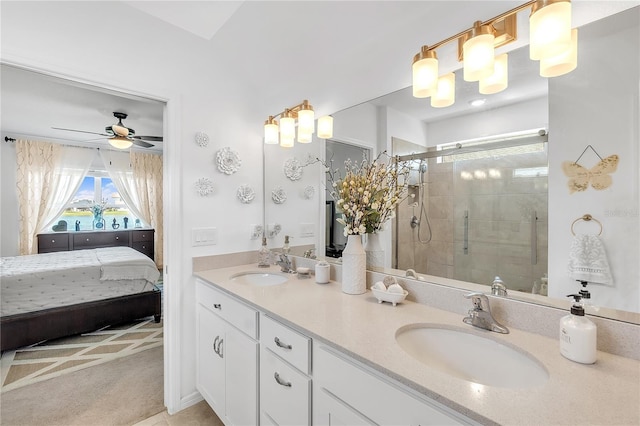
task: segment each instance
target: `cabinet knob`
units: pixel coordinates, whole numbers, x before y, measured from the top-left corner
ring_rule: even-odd
[[[142,234],[142,238],[146,238],[146,234]]]
[[[52,239],[51,242],[54,243],[55,243],[55,239]]]
[[[287,387],[292,387],[292,386],[291,382],[287,382],[283,380],[280,376],[278,372],[274,372],[274,377],[277,383],[282,386]]]
[[[86,242],[89,242],[91,240],[88,238],[86,238]]]
[[[279,347],[290,350],[292,349],[292,345],[284,343],[277,337],[275,337],[274,340],[275,344]]]
[[[115,236],[117,237],[114,239],[119,240],[119,236]]]

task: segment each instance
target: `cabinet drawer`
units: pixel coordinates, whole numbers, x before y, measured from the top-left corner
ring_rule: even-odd
[[[103,231],[101,232],[78,233],[73,235],[73,246],[74,250],[105,247],[124,246],[129,246],[129,234],[127,231],[117,232],[107,232]]]
[[[132,248],[144,254],[153,259],[154,255],[154,243],[152,242],[135,242],[131,244]]]
[[[38,252],[42,253],[60,251],[65,251],[69,250],[69,234],[62,234],[58,235],[54,234],[42,234],[38,236]]]
[[[196,299],[199,303],[218,315],[246,334],[254,339],[257,339],[257,321],[258,315],[257,311],[240,302],[216,289],[211,285],[203,281],[196,279]]]
[[[262,314],[261,318],[260,333],[260,342],[263,347],[266,347],[301,371],[306,374],[310,374],[311,339],[267,316]]]
[[[276,356],[268,349],[261,348],[260,365],[260,402],[261,418],[266,417],[279,425],[306,425],[311,424],[310,414],[311,381],[308,377],[286,363]]]
[[[324,392],[345,403],[366,418],[377,424],[436,425],[478,424],[466,417],[435,401],[419,398],[412,390],[402,390],[403,386],[396,382],[390,382],[374,373],[355,361],[348,358],[323,345],[315,345],[314,350],[314,382],[320,392]]]
[[[154,230],[135,230],[137,231],[132,231],[131,235],[133,244],[134,243],[139,242],[149,242],[149,241],[153,242],[154,238]]]

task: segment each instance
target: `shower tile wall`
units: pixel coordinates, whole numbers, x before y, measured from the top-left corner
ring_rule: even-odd
[[[505,156],[494,155],[489,157],[462,161],[438,163],[436,159],[429,159],[424,189],[432,235],[431,241],[427,244],[418,242],[418,229],[409,227],[412,215],[419,216],[419,206],[411,206],[419,197],[400,203],[397,215],[398,221],[393,238],[399,238],[398,244],[394,244],[398,269],[414,268],[417,272],[490,285],[496,275],[500,276],[510,289],[530,292],[535,281],[540,279],[547,271],[547,176],[515,177],[514,170],[547,166],[546,151]],[[537,211],[536,231],[537,245],[536,253],[537,259],[532,259],[532,212]],[[468,210],[468,252],[464,253],[464,212]],[[424,240],[429,236],[424,217],[420,237]],[[485,178],[476,177],[478,171],[485,172]],[[487,175],[489,169],[493,169],[494,177]],[[499,171],[499,178],[495,176],[495,171]]]

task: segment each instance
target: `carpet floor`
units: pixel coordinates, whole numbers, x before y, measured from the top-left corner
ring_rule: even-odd
[[[40,344],[11,351],[4,352],[0,360],[2,383],[1,392],[5,392],[75,371],[94,366],[120,358],[139,353],[145,350],[161,346],[163,342],[163,329],[162,322],[156,323],[151,319],[146,319],[118,326],[110,327],[93,332],[47,341]]]
[[[3,426],[42,425],[52,426],[91,425],[132,425],[163,411],[163,347],[159,346],[97,365],[3,392],[0,396],[0,422]]]

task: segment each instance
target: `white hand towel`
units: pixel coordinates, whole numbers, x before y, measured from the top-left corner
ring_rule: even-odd
[[[594,283],[613,286],[613,282],[607,257],[604,245],[598,236],[594,235],[577,234],[574,238],[571,244],[569,257],[568,270],[569,276],[576,280],[587,281],[590,283]]]

